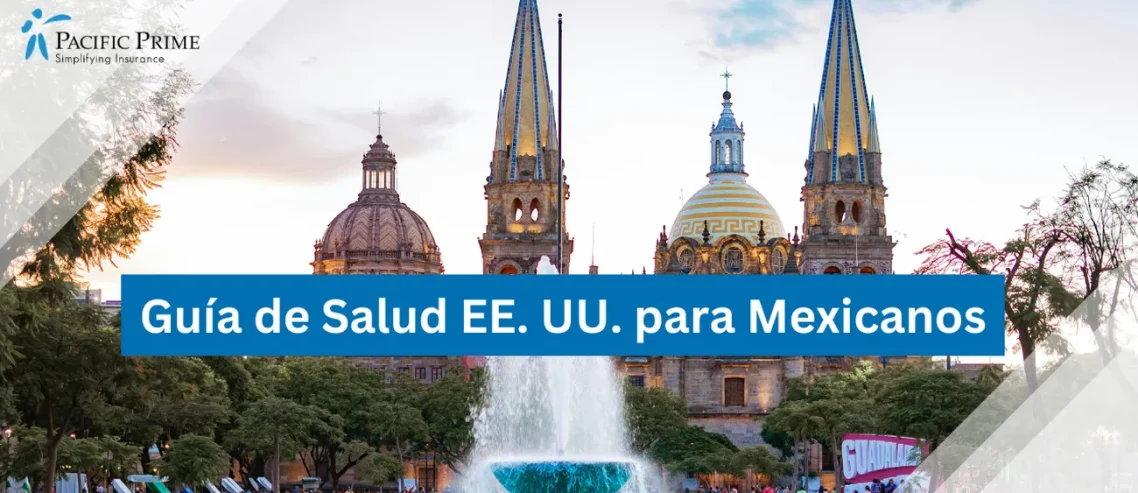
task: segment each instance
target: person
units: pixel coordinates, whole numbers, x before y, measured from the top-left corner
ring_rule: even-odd
[[[897,486],[895,483],[893,478],[890,478],[887,483],[884,487],[884,493],[895,493]]]

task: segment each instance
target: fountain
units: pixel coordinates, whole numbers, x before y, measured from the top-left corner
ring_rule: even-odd
[[[489,395],[487,405],[476,418],[474,426],[475,444],[462,488],[464,492],[478,493],[641,493],[648,491],[647,467],[629,452],[622,382],[609,357],[496,357],[487,359]],[[559,274],[546,257],[542,257],[537,274]]]

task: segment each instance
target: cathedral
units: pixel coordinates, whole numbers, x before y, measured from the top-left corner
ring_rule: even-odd
[[[866,83],[851,0],[834,0],[818,95],[802,145],[807,147],[801,193],[802,223],[785,225],[775,207],[747,181],[744,127],[736,118],[729,85],[722,95],[722,108],[709,133],[707,183],[682,206],[670,227],[664,225],[653,250],[654,274],[783,275],[891,274],[894,242],[886,230],[885,196],[877,117]],[[483,274],[533,274],[542,255],[561,260],[566,273],[575,242],[563,228],[569,191],[563,171],[557,115],[550,83],[536,0],[520,0],[497,115],[488,176],[483,186],[487,209],[485,233],[479,240]],[[761,444],[761,424],[755,421],[779,404],[787,378],[849,369],[857,358],[817,358],[758,355],[751,357],[680,357],[624,356],[615,359],[631,385],[667,388],[686,400],[691,422],[725,435],[740,446]],[[334,218],[314,248],[314,274],[443,274],[441,252],[426,222],[398,197],[395,155],[380,134],[362,159],[361,190],[356,200]],[[374,368],[403,371],[430,383],[450,369],[479,364],[472,358],[406,358],[361,358]],[[895,358],[873,358],[885,365]]]

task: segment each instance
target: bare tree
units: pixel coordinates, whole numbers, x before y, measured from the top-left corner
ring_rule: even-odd
[[[1049,229],[1060,239],[1059,258],[1072,291],[1077,292],[1080,309],[1072,313],[1076,321],[1084,323],[1090,328],[1105,362],[1109,362],[1120,351],[1116,331],[1102,329],[1122,309],[1128,308],[1129,298],[1122,294],[1135,287],[1135,279],[1129,272],[1127,261],[1133,259],[1136,245],[1138,220],[1134,206],[1138,191],[1138,177],[1125,166],[1104,159],[1073,174],[1055,212],[1037,217],[1040,227]]]

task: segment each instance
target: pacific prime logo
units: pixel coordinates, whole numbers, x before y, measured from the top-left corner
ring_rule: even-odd
[[[128,34],[88,34],[59,29],[45,34],[50,24],[74,20],[69,14],[57,14],[45,19],[43,9],[34,9],[32,17],[23,24],[21,31],[29,36],[25,51],[25,59],[30,59],[38,53],[42,59],[67,64],[158,63],[165,63],[165,58],[156,52],[191,50],[200,50],[200,37],[196,35],[177,35],[146,31],[139,31]],[[140,53],[126,54],[114,52],[131,51]]]

